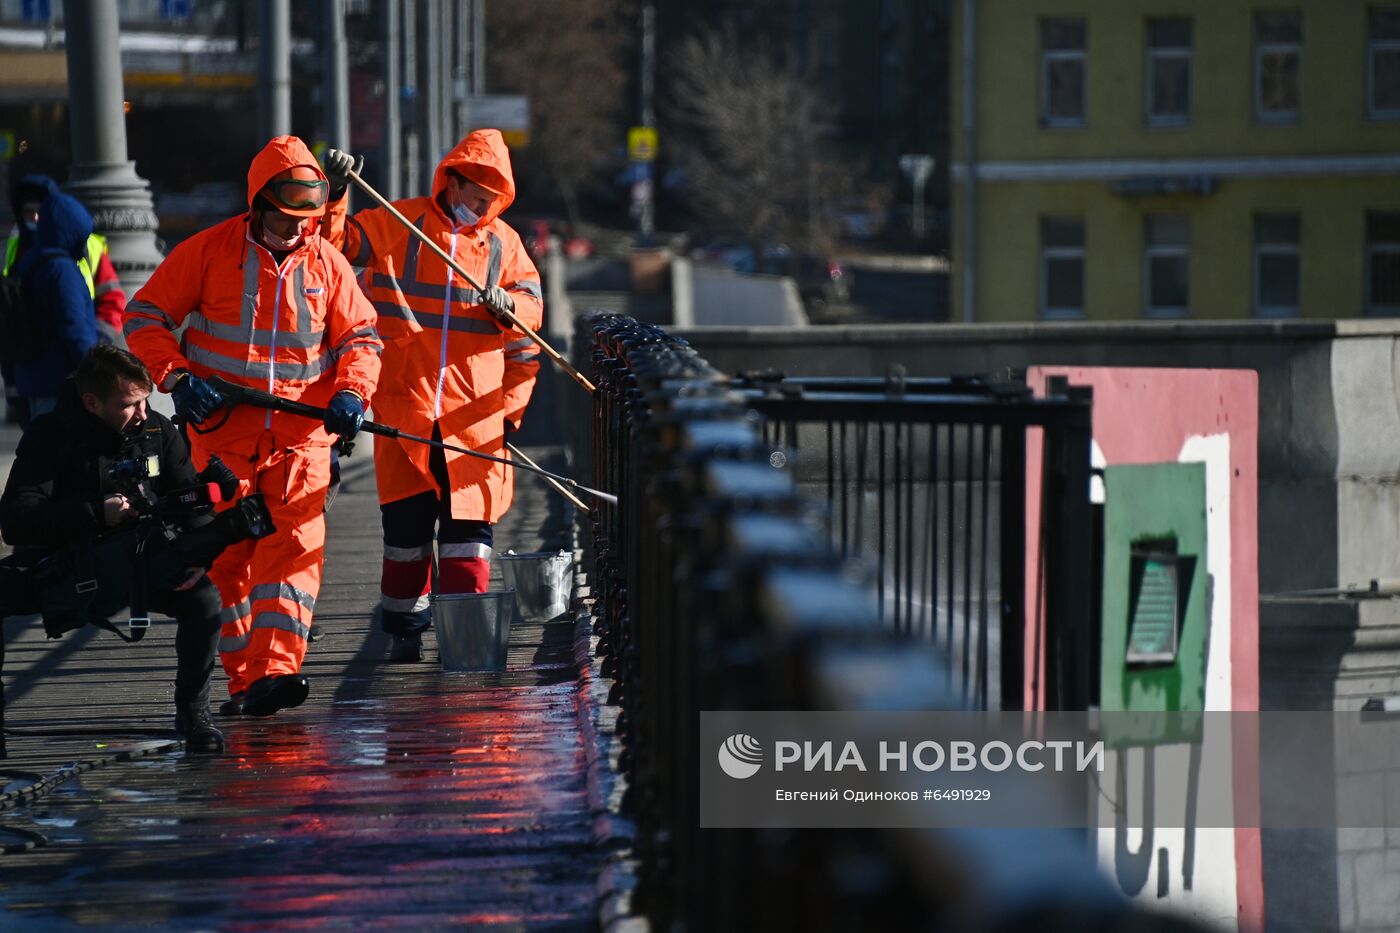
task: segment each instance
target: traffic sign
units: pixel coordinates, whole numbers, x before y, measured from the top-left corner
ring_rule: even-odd
[[[935,164],[934,156],[923,154],[904,154],[899,157],[900,168],[912,185],[913,191],[911,218],[911,223],[914,234],[922,238],[926,233],[924,211],[924,192],[927,181]]]
[[[658,136],[657,131],[654,127],[636,126],[630,128],[628,134],[628,145],[629,161],[650,163],[656,159],[658,144]]]
[[[899,161],[900,168],[910,183],[916,187],[922,186],[926,182],[934,167],[935,161],[934,156],[923,154],[905,154],[900,156]]]

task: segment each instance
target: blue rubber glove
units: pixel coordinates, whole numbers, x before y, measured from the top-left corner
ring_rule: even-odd
[[[340,391],[335,394],[326,408],[324,425],[327,432],[339,435],[342,440],[348,441],[355,437],[364,421],[364,402],[352,393],[347,391]]]
[[[171,390],[171,395],[177,414],[192,424],[201,424],[225,403],[223,396],[205,381],[195,375],[188,373],[181,376]]]

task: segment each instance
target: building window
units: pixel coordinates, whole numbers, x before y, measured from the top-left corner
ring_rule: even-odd
[[[1373,119],[1400,119],[1400,8],[1373,8],[1369,10],[1368,25],[1367,76],[1368,112]]]
[[[1380,316],[1400,316],[1400,213],[1388,212],[1367,212],[1367,231],[1366,273],[1367,279],[1366,301],[1368,314]]]
[[[1083,219],[1076,217],[1057,216],[1042,218],[1040,222],[1041,254],[1040,273],[1041,317],[1045,319],[1083,318],[1084,314],[1084,299],[1085,237]]]
[[[1150,126],[1181,126],[1189,123],[1191,106],[1192,24],[1189,18],[1156,18],[1147,20],[1147,121]]]
[[[1190,231],[1188,218],[1184,215],[1156,214],[1145,217],[1144,283],[1145,312],[1148,317],[1186,317],[1189,312]]]
[[[1301,100],[1302,15],[1290,12],[1255,13],[1255,116],[1262,123],[1296,123],[1299,118]]]
[[[1254,314],[1258,317],[1276,318],[1297,316],[1299,308],[1300,282],[1300,221],[1297,214],[1268,213],[1254,215]]]
[[[1052,127],[1082,126],[1085,122],[1086,64],[1086,25],[1082,18],[1056,18],[1040,20],[1041,59],[1040,86],[1040,109],[1042,125]]]

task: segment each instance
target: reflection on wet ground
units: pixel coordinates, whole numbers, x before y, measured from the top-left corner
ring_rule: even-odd
[[[362,477],[338,497],[331,515],[330,554],[318,618],[327,636],[311,646],[305,667],[314,687],[306,705],[269,719],[217,720],[231,743],[227,755],[204,759],[163,751],[81,773],[29,805],[0,811],[0,825],[43,833],[47,846],[0,857],[0,928],[232,930],[431,928],[498,925],[507,928],[590,929],[596,924],[594,889],[600,858],[593,841],[576,708],[571,622],[515,625],[506,673],[449,675],[439,668],[431,634],[424,664],[388,664],[386,638],[372,631],[380,548],[372,481]],[[97,760],[151,738],[117,733],[169,729],[174,625],[158,623],[143,642],[128,647],[105,635],[52,644],[36,625],[7,624],[8,725],[21,730],[91,730],[89,734],[63,736],[11,735],[0,793],[50,773],[67,762]],[[498,531],[498,548],[537,549],[558,531],[542,491],[517,486],[521,499]],[[217,674],[214,705],[226,690]]]

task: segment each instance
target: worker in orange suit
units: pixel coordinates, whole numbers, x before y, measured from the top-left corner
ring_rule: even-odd
[[[332,435],[348,440],[358,431],[379,376],[381,343],[376,330],[374,310],[359,289],[346,258],[318,235],[328,196],[328,182],[308,148],[296,137],[278,136],[253,159],[247,178],[248,212],[211,227],[176,246],[128,306],[123,329],[131,349],[144,360],[157,384],[172,395],[177,413],[191,424],[191,450],[200,468],[216,454],[240,477],[240,494],[263,492],[277,531],[270,536],[226,548],[209,573],[222,595],[221,661],[229,678],[230,699],[218,710],[223,715],[265,716],[304,702],[310,685],[300,671],[320,584],[324,549],[324,504],[329,481]],[[213,377],[326,409],[325,422],[247,405],[232,407],[209,380]],[[186,325],[179,342],[173,332]]]
[[[504,456],[508,433],[518,429],[535,382],[539,350],[527,336],[499,320],[493,307],[510,310],[531,329],[540,327],[543,305],[540,277],[516,232],[498,218],[514,199],[515,189],[508,151],[499,130],[473,130],[437,165],[431,196],[403,199],[394,206],[484,288],[480,294],[381,206],[347,217],[344,191],[355,157],[336,150],[327,152],[326,169],[331,182],[331,206],[323,233],[362,271],[362,284],[373,302],[385,343],[383,388],[375,398],[375,416],[381,423],[496,456]],[[456,453],[377,436],[375,462],[384,538],[381,590],[381,628],[395,637],[390,658],[401,662],[423,659],[421,635],[430,626],[435,524],[439,593],[470,593],[487,591],[493,540],[492,527],[510,507],[513,488],[508,466]]]

